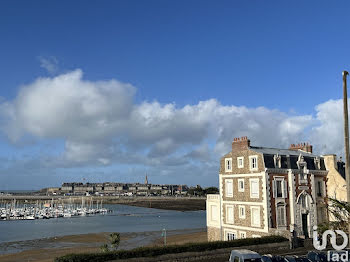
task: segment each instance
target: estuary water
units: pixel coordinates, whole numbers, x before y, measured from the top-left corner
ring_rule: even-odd
[[[105,205],[103,206],[114,211],[101,216],[101,214],[82,217],[82,216],[67,218],[57,218],[33,220],[0,221],[0,243],[18,241],[39,239],[58,236],[105,232],[133,232],[160,231],[164,228],[167,230],[172,230],[202,228],[206,228],[206,215],[205,211],[186,211],[186,212],[146,208],[121,205]]]

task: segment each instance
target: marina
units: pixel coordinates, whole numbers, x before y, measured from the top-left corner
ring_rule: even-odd
[[[100,214],[105,214],[113,210],[105,208],[103,206],[102,200],[95,203],[91,200],[86,203],[86,199],[82,197],[81,204],[72,203],[71,199],[68,200],[68,203],[55,201],[52,198],[51,202],[45,202],[45,203],[37,201],[37,204],[16,203],[16,199],[9,203],[2,203],[0,206],[0,221],[17,220],[34,220],[39,219],[62,218],[69,218],[77,216],[86,216]]]
[[[206,224],[206,215],[205,211],[188,211],[186,212],[154,209],[121,205],[111,205],[107,204],[102,207],[113,211],[97,215],[73,216],[70,218],[55,218],[47,219],[0,221],[0,243],[5,243],[2,245],[0,244],[0,254],[7,250],[9,245],[4,242],[12,242],[42,239],[53,237],[81,234],[97,233],[104,232],[118,232],[122,233],[131,232],[143,232],[156,231],[161,232],[164,228],[168,230],[190,229],[197,228],[205,228]],[[11,249],[18,250],[15,242]]]

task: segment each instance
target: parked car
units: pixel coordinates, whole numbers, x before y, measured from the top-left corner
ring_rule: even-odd
[[[327,255],[323,252],[321,252],[309,251],[307,255],[307,258],[311,260],[313,262],[327,262]]]
[[[297,262],[313,262],[311,260],[303,256],[297,256],[295,257],[296,261]]]
[[[296,257],[294,256],[285,256],[284,259],[285,262],[296,262]]]
[[[261,259],[264,262],[285,262],[284,258],[280,256],[273,255],[267,254],[269,255],[263,255]]]
[[[244,249],[241,249],[237,250],[232,250],[230,255],[229,262],[261,262],[261,255],[260,255],[256,252],[250,250]]]

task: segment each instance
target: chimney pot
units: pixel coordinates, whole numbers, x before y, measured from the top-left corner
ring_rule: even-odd
[[[238,151],[245,150],[249,149],[250,145],[250,141],[247,136],[243,136],[240,138],[234,138],[234,141],[232,143],[232,151]]]

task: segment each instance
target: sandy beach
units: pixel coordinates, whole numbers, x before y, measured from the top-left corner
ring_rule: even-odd
[[[37,240],[2,243],[0,245],[4,249],[12,253],[8,253],[0,255],[0,261],[5,262],[14,262],[31,261],[46,262],[53,261],[55,257],[71,253],[80,253],[99,252],[101,244],[108,243],[109,236],[109,232],[103,232],[102,233],[75,235],[71,235]],[[141,246],[146,246],[163,245],[163,239],[160,231],[148,231],[150,232],[132,233],[121,233],[121,240],[120,249],[129,249]],[[206,229],[191,229],[189,230],[172,230],[167,232],[167,244],[180,244],[192,242],[200,242],[207,241]]]

